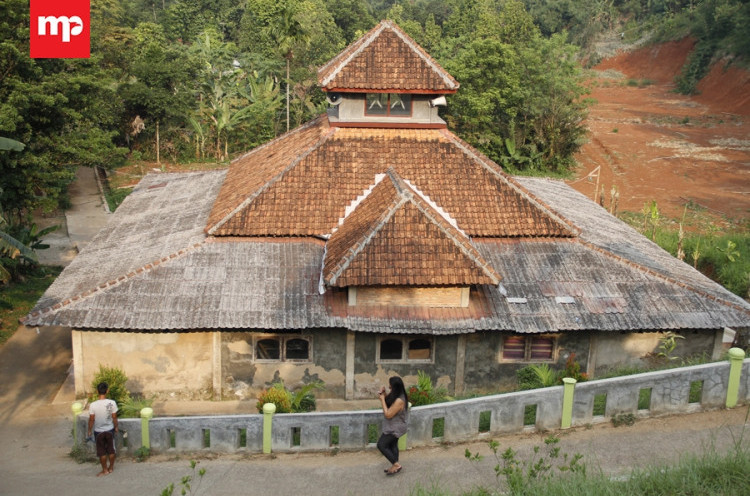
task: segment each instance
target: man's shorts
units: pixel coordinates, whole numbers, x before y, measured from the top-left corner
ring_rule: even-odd
[[[96,448],[96,453],[98,457],[100,457],[116,453],[114,439],[114,430],[110,431],[100,432],[95,432]]]

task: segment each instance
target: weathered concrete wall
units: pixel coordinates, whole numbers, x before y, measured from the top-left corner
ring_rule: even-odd
[[[346,398],[347,331],[340,329],[316,329],[296,333],[311,340],[311,360],[307,362],[260,362],[253,359],[253,332],[223,332],[217,340],[215,332],[173,333],[141,333],[73,331],[73,346],[77,395],[85,394],[100,364],[122,368],[130,379],[128,386],[132,392],[178,394],[182,397],[206,398],[211,396],[213,388],[221,387],[222,398],[254,398],[263,389],[282,379],[291,390],[315,381],[325,382],[325,390],[316,392],[318,397]],[[456,394],[459,336],[434,336],[434,359],[427,362],[414,361],[377,363],[378,334],[354,333],[353,388],[351,398],[372,398],[393,374],[401,376],[407,386],[416,384],[418,370],[427,373],[435,385],[445,387],[450,394]],[[561,370],[572,353],[584,372],[593,366],[596,375],[626,364],[644,365],[642,356],[658,350],[660,333],[579,333],[557,334],[557,346],[552,367]],[[501,356],[503,332],[481,332],[461,337],[466,343],[463,358],[463,387],[460,393],[512,390],[516,385],[516,372],[531,362],[503,361]],[[712,353],[718,335],[712,331],[684,333],[686,340],[678,340],[675,356]]]
[[[434,353],[434,360],[430,362],[376,363],[376,357],[378,342],[378,335],[362,333],[356,335],[355,349],[354,398],[371,398],[375,397],[379,388],[388,385],[388,379],[392,376],[397,375],[401,377],[407,387],[417,383],[417,377],[418,371],[423,371],[431,377],[433,385],[443,387],[452,393],[455,379],[456,363],[456,345],[458,340],[458,336],[440,336],[435,338]]]
[[[644,359],[649,353],[659,353],[660,339],[666,334],[659,332],[629,333],[608,333],[598,332],[595,336],[592,352],[594,365],[594,375],[600,375],[610,370],[628,366],[648,366],[648,361]],[[686,357],[705,354],[708,358],[712,356],[717,335],[715,331],[689,331],[680,333],[685,339],[676,339],[677,346],[672,356],[677,357]]]
[[[464,392],[476,392],[480,393],[501,390],[514,390],[518,382],[516,372],[520,369],[536,362],[502,361],[502,342],[507,333],[482,332],[467,336],[465,366]],[[589,333],[561,334],[557,336],[557,347],[555,361],[549,365],[556,369],[562,369],[571,355],[575,353],[575,360],[581,365],[581,369],[585,371],[589,344]]]
[[[316,391],[316,397],[345,397],[345,344],[346,334],[344,330],[319,329],[314,331],[307,331],[299,334],[311,340],[311,362],[258,362],[253,359],[253,336],[259,334],[250,332],[222,332],[222,365],[223,397],[244,399],[257,397],[259,392],[282,379],[287,387],[293,390],[310,383],[320,381],[325,382],[325,390]]]
[[[603,422],[615,415],[628,412],[643,417],[708,410],[725,407],[730,366],[728,362],[713,363],[575,384],[572,418],[573,425]],[[563,387],[558,386],[411,408],[407,443],[412,446],[437,445],[445,441],[466,441],[502,433],[521,432],[528,429],[544,431],[561,427]],[[242,416],[158,417],[150,421],[151,448],[161,452],[200,451],[259,452],[262,448],[263,415],[255,414]],[[379,410],[364,411],[297,414],[278,414],[273,417],[272,451],[284,452],[374,448],[368,426],[375,426],[379,435],[384,417]],[[128,451],[139,449],[141,440],[141,421],[137,419],[121,419],[119,443],[122,447],[122,432],[128,432]],[[750,359],[744,359],[737,405],[743,405],[750,401]],[[639,390],[651,389],[651,403],[647,409],[638,409]],[[690,386],[691,382],[701,382],[703,386],[700,401],[690,403]],[[594,415],[594,398],[599,395],[606,395],[605,415]],[[77,418],[79,442],[83,442],[88,418],[85,413]],[[442,437],[434,438],[433,424],[434,420],[442,420],[444,431]],[[534,405],[537,412],[533,424],[527,425],[524,412]],[[488,432],[480,432],[481,416],[489,416]],[[338,431],[338,444],[332,444],[332,426]],[[299,444],[294,443],[293,430],[299,430]],[[245,447],[239,442],[244,436],[246,440]],[[174,447],[171,442],[172,432],[174,436]]]
[[[147,394],[178,392],[182,395],[187,394],[191,397],[205,397],[211,393],[212,385],[212,332],[178,333],[153,333],[73,331],[74,349],[74,364],[76,376],[76,395],[88,394],[92,380],[99,369],[99,365],[121,368],[128,377],[127,387],[130,391]]]

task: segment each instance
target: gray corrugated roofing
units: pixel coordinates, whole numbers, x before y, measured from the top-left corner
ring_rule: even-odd
[[[451,334],[487,330],[510,330],[523,333],[586,330],[716,329],[750,325],[750,305],[690,267],[674,258],[568,186],[558,181],[518,178],[523,186],[582,230],[579,239],[520,240],[483,240],[475,244],[482,255],[502,277],[507,297],[526,299],[526,303],[510,303],[499,287],[480,286],[488,307],[485,316],[436,319],[354,316],[332,312],[318,289],[324,245],[320,240],[243,238],[232,241],[218,241],[202,232],[213,201],[224,178],[225,170],[211,172],[147,176],[124,202],[108,224],[60,275],[29,315],[26,325],[60,325],[83,329],[157,330],[346,328],[362,332]],[[572,296],[573,304],[557,304],[555,296]]]

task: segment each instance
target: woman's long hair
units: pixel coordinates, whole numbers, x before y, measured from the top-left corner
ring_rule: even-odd
[[[397,398],[403,397],[405,404],[405,408],[408,408],[408,396],[403,382],[401,378],[397,376],[394,376],[389,378],[389,383],[391,390],[385,399],[387,407],[390,407]]]

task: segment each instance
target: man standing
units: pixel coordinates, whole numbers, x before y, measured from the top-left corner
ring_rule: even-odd
[[[114,435],[118,430],[118,425],[117,414],[118,408],[116,402],[106,398],[109,388],[107,383],[103,382],[97,385],[98,400],[91,403],[89,410],[88,435],[90,437],[93,431],[95,436],[96,452],[100,460],[102,471],[96,475],[101,476],[107,475],[113,471],[116,456]]]

